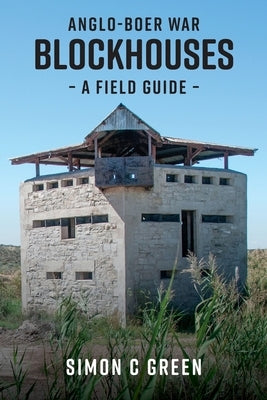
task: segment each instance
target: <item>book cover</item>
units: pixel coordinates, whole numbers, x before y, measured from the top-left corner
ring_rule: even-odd
[[[127,2],[49,1],[36,3],[30,0],[25,4],[15,1],[2,6],[1,41],[1,165],[2,169],[0,251],[0,392],[3,398],[66,399],[170,399],[176,397],[198,399],[215,398],[264,399],[266,358],[266,261],[264,157],[266,131],[266,5],[263,1],[225,2],[218,4],[210,1],[168,2]]]

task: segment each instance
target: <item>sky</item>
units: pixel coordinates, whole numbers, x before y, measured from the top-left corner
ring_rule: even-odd
[[[20,245],[19,206],[19,184],[35,175],[35,166],[30,164],[11,165],[10,158],[70,145],[82,143],[85,136],[95,128],[119,103],[123,103],[162,135],[237,146],[258,149],[254,157],[238,156],[229,158],[229,168],[248,174],[248,248],[267,248],[266,178],[267,124],[267,82],[266,78],[267,50],[266,0],[250,1],[246,0],[204,1],[195,0],[179,1],[137,0],[130,2],[124,0],[91,2],[87,0],[46,0],[10,1],[2,2],[0,30],[1,70],[0,123],[1,141],[0,152],[1,184],[0,207],[0,244]],[[131,69],[107,68],[105,54],[105,66],[98,70],[88,67],[87,46],[85,67],[79,70],[69,68],[68,57],[69,41],[79,38],[86,43],[99,38],[107,46],[107,40],[131,39],[134,44],[138,38],[145,44],[151,39],[158,39],[164,44],[166,40],[180,39],[182,43],[188,39],[195,39],[201,42],[205,39],[216,39],[216,44],[211,46],[216,55],[210,57],[211,62],[217,65],[216,69],[203,70],[202,66],[194,70],[188,70],[183,66],[172,71],[164,66],[164,55],[161,68],[154,70],[148,69],[143,59],[143,69],[137,69],[134,62]],[[35,39],[48,39],[53,44],[55,38],[60,40],[59,62],[67,65],[67,69],[54,70],[52,54],[52,67],[39,71],[35,67]],[[144,94],[141,86],[144,80],[160,82],[161,87],[164,82],[186,80],[186,94]],[[235,47],[231,53],[234,58],[233,68],[226,70],[218,68],[218,41],[226,38],[231,39]],[[127,81],[136,81],[136,92],[132,94],[116,93],[96,93],[96,80],[103,80],[122,82],[123,90],[127,92]],[[199,18],[199,31],[170,31],[168,24],[168,18]],[[126,17],[144,24],[145,18],[151,18],[152,26],[155,18],[161,18],[161,30],[141,31],[126,31],[124,23]],[[96,18],[98,23],[95,31],[87,30],[83,32],[68,30],[70,19],[79,17]],[[223,168],[223,160],[217,160],[202,165]],[[46,174],[59,171],[55,166],[52,172],[50,167],[41,166],[41,173]],[[90,94],[82,93],[82,87],[85,80],[89,83]],[[108,30],[108,22],[116,20],[115,30]],[[192,85],[198,85],[199,89],[193,89]],[[70,89],[69,85],[75,85],[75,89]]]

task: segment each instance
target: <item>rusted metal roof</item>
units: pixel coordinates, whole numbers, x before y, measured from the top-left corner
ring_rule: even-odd
[[[96,157],[114,157],[143,156],[152,155],[156,163],[165,164],[179,164],[192,165],[201,161],[216,158],[224,157],[224,166],[228,169],[228,156],[239,155],[253,156],[257,149],[252,149],[197,141],[178,138],[164,137],[146,123],[121,103],[117,108],[108,115],[95,129],[86,136],[84,142],[80,144],[13,158],[11,160],[11,164],[34,163],[39,166],[39,164],[62,165],[68,166],[70,170],[77,168],[94,166]]]

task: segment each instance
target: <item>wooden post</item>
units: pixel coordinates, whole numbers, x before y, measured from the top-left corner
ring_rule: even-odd
[[[97,138],[95,138],[94,141],[94,147],[95,155],[95,159],[98,158],[98,145]]]
[[[151,137],[148,133],[148,155],[151,156],[152,154],[152,148]]]
[[[69,171],[73,171],[73,167],[72,154],[70,151],[68,154],[68,165]]]
[[[226,152],[224,154],[224,169],[228,169],[228,158],[229,154],[230,153]]]
[[[156,146],[154,145],[152,145],[152,156],[154,160],[155,164],[156,162]]]
[[[187,155],[185,159],[184,165],[187,166],[192,166],[192,148],[191,146],[187,146]]]
[[[39,177],[40,175],[40,164],[39,160],[40,162],[39,158],[37,158],[35,163],[36,169],[36,177]]]

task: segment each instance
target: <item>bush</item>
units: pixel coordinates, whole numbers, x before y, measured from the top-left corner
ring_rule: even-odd
[[[4,326],[9,328],[13,328],[18,327],[22,320],[21,303],[21,283],[20,274],[18,271],[11,275],[0,275],[0,290],[1,294],[0,299],[0,326]]]

